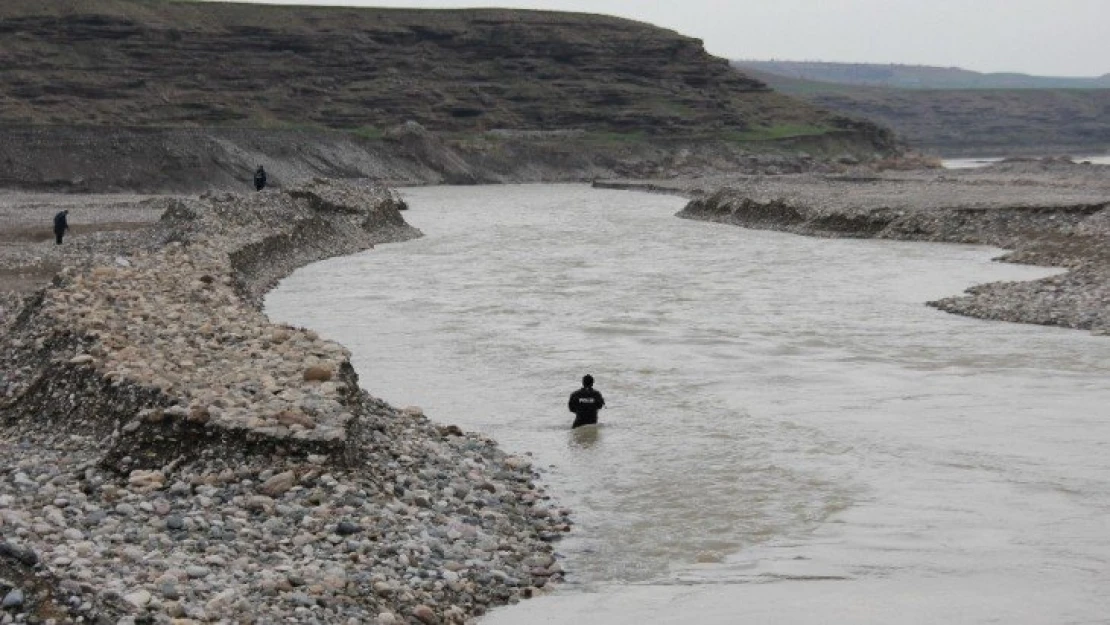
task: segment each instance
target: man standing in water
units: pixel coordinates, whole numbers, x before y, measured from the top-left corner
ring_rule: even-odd
[[[576,414],[576,418],[573,424],[572,429],[587,425],[592,425],[597,423],[598,410],[604,407],[605,403],[602,394],[593,388],[594,380],[592,376],[588,374],[582,378],[583,387],[570,395],[568,406],[570,411]]]
[[[54,220],[54,232],[56,239],[56,245],[61,245],[63,241],[63,238],[69,228],[67,221],[68,210],[62,210],[55,215]]]

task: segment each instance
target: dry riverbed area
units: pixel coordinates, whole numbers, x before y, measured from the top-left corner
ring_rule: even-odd
[[[128,195],[91,195],[35,194],[0,191],[0,294],[0,310],[11,311],[13,294],[25,294],[43,287],[65,265],[78,265],[94,263],[107,257],[150,247],[152,243],[146,235],[159,220],[161,208],[144,196]],[[64,245],[54,245],[53,216],[61,210],[69,210],[70,230]]]

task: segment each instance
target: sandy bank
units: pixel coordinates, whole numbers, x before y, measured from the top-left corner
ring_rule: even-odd
[[[928,303],[937,308],[974,317],[1084,329],[1103,335],[1110,331],[1110,166],[1078,165],[1058,160],[1006,162],[980,170],[871,173],[866,171],[831,175],[807,174],[792,176],[733,176],[661,181],[600,181],[596,186],[678,193],[692,198],[679,217],[816,236],[878,238],[992,245],[1012,250],[1000,260],[1067,268],[1066,273],[1031,282],[982,284],[959,296]]]
[[[258,308],[259,297],[280,277],[308,262],[420,235],[401,219],[397,197],[382,187],[316,181],[284,192],[144,200],[140,211],[161,213],[157,223],[120,235],[117,247],[56,252],[63,269],[53,283],[3,319],[0,356],[0,595],[11,596],[10,613],[63,622],[195,622],[240,621],[457,623],[534,592],[562,575],[549,544],[567,529],[566,511],[548,507],[527,459],[506,456],[491,440],[432,423],[417,410],[398,411],[361,390],[345,349],[306,330],[271,324]]]

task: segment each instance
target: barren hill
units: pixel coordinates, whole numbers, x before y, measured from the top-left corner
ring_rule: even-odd
[[[515,10],[432,10],[309,7],[152,0],[3,0],[0,9],[0,161],[0,186],[64,190],[189,190],[240,185],[263,162],[279,186],[316,175],[370,177],[399,182],[474,182],[589,179],[600,176],[663,175],[706,168],[773,167],[752,154],[786,158],[805,150],[817,157],[877,157],[897,150],[891,133],[875,125],[842,117],[778,93],[706,53],[699,40],[635,21],[595,15]]]
[[[205,125],[353,129],[369,134],[412,120],[435,131],[480,131],[497,128],[555,129],[662,134],[754,133],[813,134],[854,128],[849,122],[773,92],[762,83],[733,70],[726,61],[707,55],[700,41],[642,23],[597,15],[511,10],[428,10],[309,7],[137,0],[6,0],[0,4],[0,123],[110,125]]]

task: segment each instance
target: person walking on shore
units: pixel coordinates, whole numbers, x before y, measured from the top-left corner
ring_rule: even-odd
[[[582,378],[582,388],[571,394],[568,403],[568,409],[576,415],[572,429],[587,425],[597,424],[598,412],[605,404],[602,394],[593,388],[594,380],[592,376],[588,374]]]
[[[266,172],[264,170],[263,166],[259,165],[254,175],[254,184],[256,188],[256,191],[261,191],[265,187],[267,180]]]
[[[67,221],[68,210],[62,210],[55,215],[54,220],[54,232],[56,239],[56,245],[61,245],[65,234],[69,228]]]

